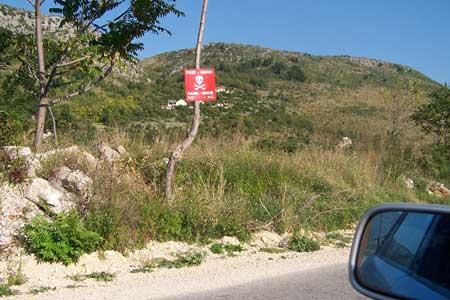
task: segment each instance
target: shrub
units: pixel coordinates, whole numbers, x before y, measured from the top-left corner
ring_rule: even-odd
[[[101,241],[101,237],[97,233],[87,230],[81,221],[77,213],[73,212],[61,213],[57,215],[53,221],[47,221],[44,217],[40,216],[35,217],[30,224],[26,225],[24,229],[25,243],[27,250],[35,255],[39,259],[43,261],[52,263],[59,262],[66,265],[77,262],[81,255],[85,253],[89,253],[95,251]]]
[[[315,251],[320,250],[320,246],[319,243],[309,238],[302,236],[295,236],[297,237],[293,237],[289,243],[289,244],[288,248],[293,251],[300,252],[311,252]]]
[[[304,82],[306,79],[304,72],[301,67],[297,65],[293,65],[293,66],[289,68],[286,74],[286,79],[294,81]]]

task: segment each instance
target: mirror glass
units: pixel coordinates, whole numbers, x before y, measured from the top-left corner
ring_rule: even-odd
[[[370,290],[390,296],[409,299],[431,299],[435,300],[450,299],[450,215],[444,214],[423,213],[399,211],[389,211],[374,215],[367,224],[360,243],[356,265],[356,276],[359,283],[364,287]]]

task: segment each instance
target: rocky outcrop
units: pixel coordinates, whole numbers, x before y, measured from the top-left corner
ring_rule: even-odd
[[[37,171],[41,168],[41,164],[29,147],[15,146],[4,146],[3,150],[9,160],[12,161],[22,160],[22,163],[26,169],[28,177],[35,177]]]
[[[97,148],[100,154],[101,159],[105,160],[110,163],[112,163],[120,159],[121,158],[121,154],[117,151],[112,148],[104,142],[102,142],[97,145]]]
[[[71,146],[71,147],[55,150],[50,151],[36,154],[36,159],[43,160],[56,155],[61,155],[75,157],[78,164],[82,164],[83,162],[87,162],[87,166],[90,171],[94,171],[97,167],[99,163],[98,159],[88,152],[81,149],[77,146]]]
[[[55,186],[64,189],[81,197],[87,199],[91,197],[93,180],[83,172],[79,170],[72,171],[72,170],[65,166],[62,166],[55,170],[54,174],[50,180],[51,183]]]
[[[52,171],[49,180],[38,178],[36,172],[42,168],[41,161],[50,159],[54,156],[62,156],[71,160],[71,165],[79,165],[81,169],[94,173],[97,168],[102,167],[111,168],[109,164],[128,155],[127,151],[122,145],[115,150],[105,143],[97,145],[100,155],[100,159],[76,146],[40,153],[33,153],[29,147],[7,146],[2,148],[7,159],[13,164],[20,159],[20,165],[24,164],[27,169],[28,177],[14,185],[7,183],[0,183],[0,250],[14,245],[16,236],[20,233],[23,226],[39,213],[55,214],[76,208],[82,213],[92,197],[93,181],[84,171],[78,169],[74,170],[63,164]]]
[[[58,213],[63,211],[67,211],[74,208],[74,204],[70,196],[52,186],[46,179],[36,178],[31,181],[31,183],[25,188],[24,197],[35,204],[39,207],[45,210],[47,209],[54,213]]]
[[[21,228],[40,212],[39,208],[33,203],[24,197],[22,187],[6,184],[0,185],[0,249],[14,242],[14,236],[20,233]]]
[[[443,185],[443,184],[435,182],[433,182],[427,185],[427,189],[428,193],[437,196],[450,196],[450,190]]]

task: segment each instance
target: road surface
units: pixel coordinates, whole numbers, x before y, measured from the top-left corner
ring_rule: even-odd
[[[290,274],[274,278],[266,279],[242,285],[200,293],[190,294],[168,298],[161,298],[161,300],[270,300],[274,299],[281,300],[334,300],[338,299],[353,300],[368,299],[357,293],[350,285],[347,278],[347,264],[336,264],[327,267]]]

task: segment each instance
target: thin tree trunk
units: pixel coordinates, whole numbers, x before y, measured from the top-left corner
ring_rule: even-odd
[[[173,197],[173,183],[174,171],[176,162],[180,159],[184,151],[188,149],[194,140],[197,134],[200,121],[200,104],[197,100],[194,104],[194,114],[190,130],[186,139],[179,145],[177,147],[173,153],[168,163],[168,167],[166,175],[165,190],[165,194],[166,200],[170,201]],[[195,68],[200,70],[201,64],[201,52],[203,35],[205,23],[208,0],[204,0],[203,5],[199,29],[197,42],[196,49],[196,55]]]
[[[35,136],[34,141],[34,145],[37,151],[41,147],[43,135],[45,124],[46,111],[48,104],[48,100],[45,89],[46,82],[45,75],[45,65],[44,56],[43,39],[43,35],[41,25],[41,0],[35,0],[35,28],[36,44],[38,59],[38,75],[40,88],[39,93],[39,107],[37,115],[36,124]]]

